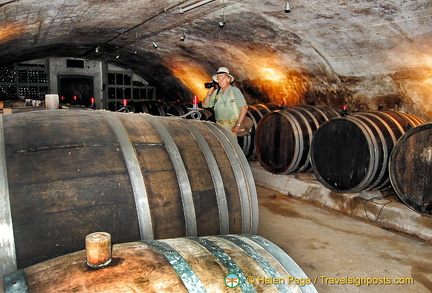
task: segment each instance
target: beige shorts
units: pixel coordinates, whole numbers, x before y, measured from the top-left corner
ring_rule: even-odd
[[[228,131],[236,140],[237,138],[237,134],[231,131],[232,129],[236,124],[237,120],[232,120],[230,121],[217,121],[217,125],[218,124]]]

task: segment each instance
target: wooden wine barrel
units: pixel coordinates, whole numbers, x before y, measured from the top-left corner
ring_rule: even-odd
[[[131,111],[134,113],[145,113],[157,116],[167,116],[167,108],[165,104],[163,102],[155,100],[147,100],[143,101],[134,101],[130,103]]]
[[[391,183],[400,200],[415,211],[432,216],[432,123],[430,122],[416,127],[409,130],[401,137],[392,151],[389,162],[389,174]]]
[[[215,122],[214,111],[212,108],[200,108],[199,110],[201,114],[200,116],[200,120]],[[194,119],[196,118],[191,117]]]
[[[252,160],[256,159],[255,138],[255,134],[258,124],[262,117],[271,112],[277,109],[282,109],[276,104],[256,104],[248,106],[248,111],[246,115],[253,121],[253,126],[250,134],[242,137],[238,137],[238,142],[243,151],[243,152],[248,160]]]
[[[149,110],[143,102],[144,101],[131,101],[129,105],[131,109],[131,112],[136,113],[149,113]],[[109,110],[113,111],[112,109]]]
[[[16,114],[0,117],[1,149],[0,207],[3,227],[0,237],[0,266],[4,266],[0,273],[15,267],[22,268],[61,255],[83,249],[82,239],[91,232],[102,230],[111,234],[114,243],[187,236],[200,236],[233,233],[256,234],[258,225],[258,205],[256,191],[250,167],[240,148],[218,125],[208,122],[170,117],[159,117],[146,114],[132,114],[105,111],[53,110]]]
[[[228,292],[287,292],[317,292],[312,282],[299,266],[283,251],[273,243],[259,236],[243,235],[227,235],[190,238],[181,238],[162,240],[151,240],[113,245],[112,262],[104,268],[92,269],[86,265],[86,251],[80,251],[49,260],[10,274],[4,277],[5,293],[18,292],[40,293],[75,292]],[[26,288],[25,290],[15,291],[19,288]]]
[[[269,102],[271,103],[266,103],[265,105],[268,109],[272,111],[284,109],[286,107],[281,103],[277,103]]]
[[[328,188],[336,192],[360,192],[364,190],[384,190],[391,187],[389,178],[388,169],[389,156],[398,139],[409,129],[425,122],[424,120],[413,115],[390,111],[369,111],[356,113],[342,118],[335,118],[324,124],[317,130],[313,138],[311,153],[311,161],[314,173],[319,181]]]
[[[315,131],[325,122],[332,118],[339,116],[339,112],[335,108],[324,106],[300,106],[298,107],[286,108],[282,110],[273,112],[264,116],[259,123],[257,129],[255,136],[256,151],[258,160],[263,168],[270,172],[277,174],[290,174],[302,172],[307,172],[311,170],[310,159],[310,145]]]
[[[189,111],[187,106],[183,104],[175,102],[164,102],[165,108],[166,108],[165,112],[166,112],[165,116],[172,116],[170,115],[177,116],[182,116],[188,113]]]

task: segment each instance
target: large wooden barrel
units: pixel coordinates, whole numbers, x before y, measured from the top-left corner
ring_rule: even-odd
[[[85,251],[76,252],[38,264],[5,276],[5,293],[18,292],[41,293],[74,292],[219,292],[272,292],[317,292],[311,280],[303,271],[287,254],[274,244],[260,236],[242,235],[228,235],[191,238],[181,238],[162,240],[153,240],[113,245],[112,261],[106,268],[94,269],[87,267]],[[17,292],[18,288],[28,288]]]
[[[22,268],[56,256],[83,249],[84,236],[94,231],[102,230],[111,233],[114,244],[139,240],[212,235],[232,233],[256,234],[258,225],[258,205],[256,191],[251,170],[239,146],[224,130],[214,123],[170,117],[159,117],[146,114],[119,113],[106,111],[52,110],[9,115],[0,117],[1,170],[0,201],[2,232],[0,236],[0,263],[3,272],[16,266]]]
[[[407,131],[399,140],[391,153],[389,164],[389,174],[391,183],[398,197],[409,207],[418,212],[423,213],[428,215],[432,215],[432,128],[432,121],[431,122],[415,127]]]
[[[159,101],[155,100],[144,100],[142,101],[132,101],[130,104],[131,111],[134,113],[145,113],[157,116],[167,116],[167,109],[168,109],[164,102]]]
[[[390,111],[368,111],[356,113],[342,118],[335,118],[322,125],[316,132],[313,138],[311,154],[311,159],[313,170],[318,180],[326,187],[336,192],[360,192],[364,190],[384,190],[391,187],[388,172],[388,163],[390,154],[398,139],[409,129],[425,122],[424,120],[413,115]]]
[[[164,104],[166,109],[165,113],[166,112],[165,116],[172,116],[170,115],[177,116],[182,116],[188,113],[189,112],[188,108],[185,104],[177,102],[164,102]]]
[[[256,104],[248,106],[248,111],[246,115],[248,117],[253,121],[253,126],[251,132],[247,135],[242,137],[238,137],[238,142],[243,151],[243,152],[248,160],[252,160],[256,159],[255,136],[256,130],[259,122],[265,115],[279,109],[281,109],[278,104],[270,103],[268,104]]]
[[[214,111],[212,108],[200,108],[199,111],[201,115],[200,115],[199,119],[201,120],[215,122]],[[192,117],[191,118],[192,118],[195,119],[196,118]],[[190,117],[188,117],[186,118],[190,118]]]
[[[262,118],[258,125],[255,140],[257,156],[258,160],[263,168],[270,172],[277,174],[290,174],[302,172],[307,172],[311,170],[310,159],[310,145],[315,131],[325,122],[332,118],[339,116],[339,111],[334,108],[325,106],[299,106],[276,111],[268,114]]]

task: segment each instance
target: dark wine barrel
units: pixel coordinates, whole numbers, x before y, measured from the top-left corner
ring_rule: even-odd
[[[170,115],[177,116],[182,116],[188,113],[189,111],[187,106],[183,104],[174,102],[165,102],[166,116],[172,116]]]
[[[250,134],[242,137],[238,137],[238,142],[243,151],[243,152],[248,160],[252,160],[256,159],[255,137],[256,129],[260,120],[267,114],[273,111],[283,109],[277,104],[270,103],[266,104],[259,104],[249,105],[247,115],[253,122],[253,126]]]
[[[248,160],[251,160],[256,157],[255,146],[254,140],[256,128],[261,118],[266,114],[272,111],[264,104],[257,104],[253,105],[248,105],[248,111],[246,115],[248,117],[253,121],[253,126],[249,135],[237,138],[239,144],[243,151],[243,152]]]
[[[230,290],[245,292],[302,292],[306,293],[317,292],[311,280],[289,255],[271,242],[259,236],[243,235],[227,235],[190,238],[182,238],[133,242],[113,245],[112,260],[105,268],[93,269],[86,266],[86,252],[81,251],[58,257],[4,276],[5,293],[18,292],[16,288],[27,288],[25,292],[34,293],[83,292],[219,292],[231,292]]]
[[[391,183],[398,197],[409,207],[418,212],[432,216],[432,123],[430,122],[425,124],[415,127],[407,131],[399,140],[391,153],[389,164],[389,174]]]
[[[167,109],[166,105],[162,102],[154,100],[148,100],[144,101],[134,101],[130,104],[131,110],[134,113],[145,113],[157,116],[167,116]]]
[[[148,112],[147,113],[152,115],[159,116],[167,116],[167,108],[165,104],[163,102],[159,101],[144,101],[144,104],[148,110]]]
[[[335,118],[322,125],[316,132],[313,138],[311,153],[311,159],[313,170],[318,180],[326,187],[337,192],[360,192],[364,190],[384,190],[391,187],[388,172],[388,163],[390,154],[398,139],[409,129],[426,122],[422,119],[412,115],[390,111],[372,111],[368,112],[361,112],[341,118]]]
[[[146,114],[120,113],[107,111],[51,110],[8,115],[1,118],[0,131],[3,135],[0,144],[5,146],[2,156],[0,204],[3,225],[0,252],[1,265],[24,267],[67,253],[83,249],[85,235],[101,230],[111,233],[114,244],[139,240],[212,235],[232,233],[256,234],[258,222],[258,207],[256,191],[250,167],[240,148],[218,125],[208,122],[170,117],[159,117]]]
[[[280,103],[276,103],[270,102],[271,103],[266,103],[265,105],[268,109],[272,111],[284,109],[285,107],[284,105]]]
[[[322,124],[330,119],[338,116],[339,112],[334,108],[323,106],[300,106],[298,107],[286,108],[282,110],[273,112],[264,116],[259,123],[257,129],[255,136],[256,151],[258,160],[265,170],[277,174],[290,174],[302,172],[306,172],[311,170],[310,159],[310,146],[314,133]]]
[[[199,110],[201,114],[200,120],[215,122],[214,112],[212,108],[200,108]]]
[[[131,112],[136,113],[149,113],[149,110],[143,102],[144,101],[131,101],[130,105],[129,105],[131,109]]]

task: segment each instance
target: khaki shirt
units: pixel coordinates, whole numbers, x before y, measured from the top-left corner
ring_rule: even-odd
[[[241,92],[238,88],[229,85],[225,93],[222,93],[222,90],[217,90],[213,92],[209,99],[210,99],[209,103],[207,107],[209,108],[214,107],[215,117],[216,121],[226,121],[224,122],[232,121],[236,121],[238,117],[236,116],[234,108],[235,103],[234,102],[234,98],[238,109],[237,113],[240,113],[243,106],[247,106],[246,100]],[[215,103],[216,94],[218,97]]]

